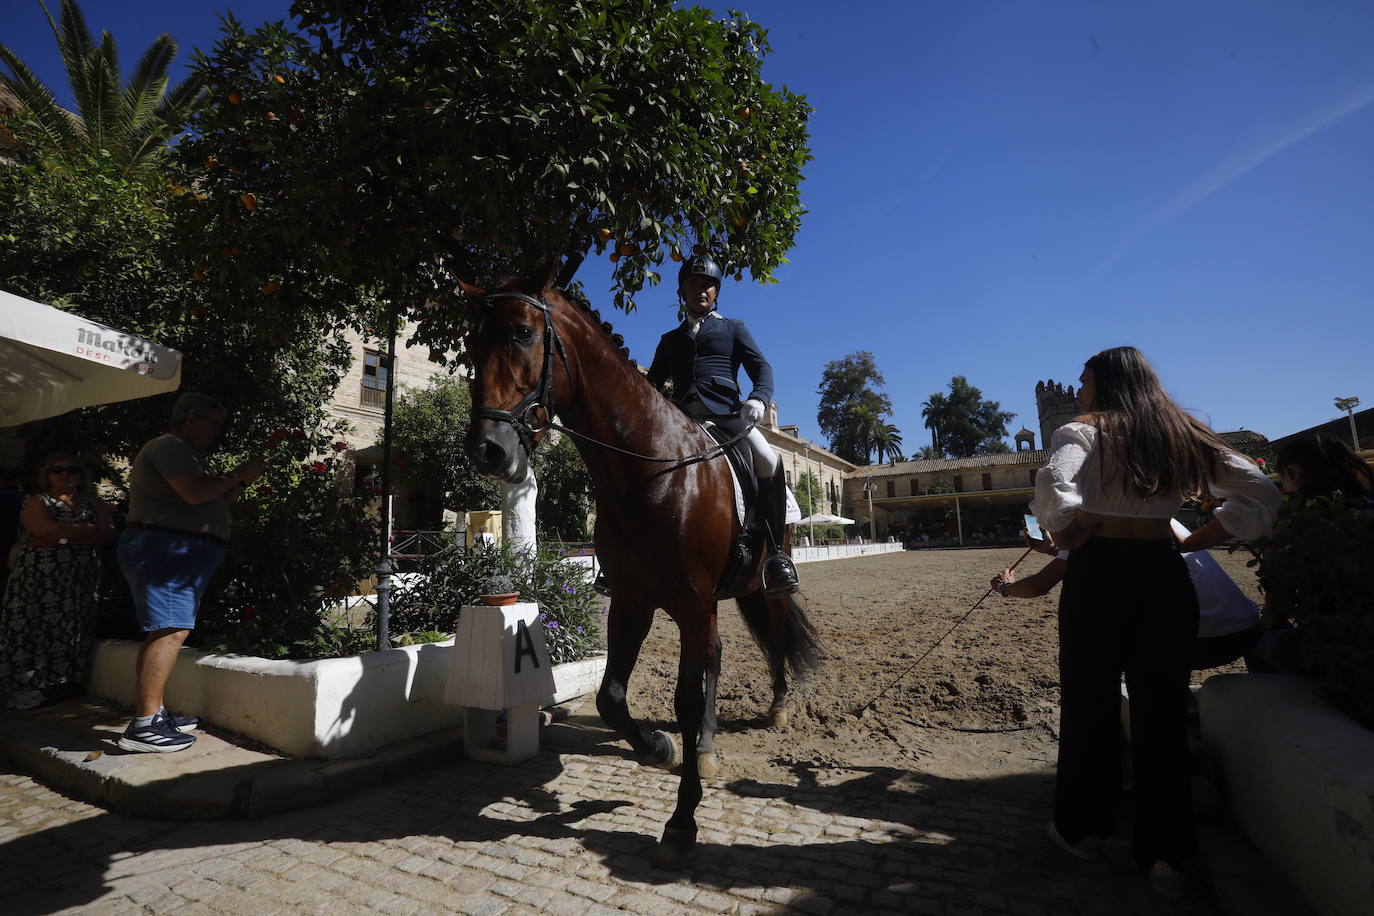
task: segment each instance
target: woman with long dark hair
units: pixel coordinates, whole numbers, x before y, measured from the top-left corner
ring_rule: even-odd
[[[1061,730],[1054,813],[1047,831],[1052,840],[1079,859],[1101,858],[1103,838],[1111,831],[1119,779],[1118,719],[1122,673],[1129,688],[1133,762],[1134,858],[1158,893],[1175,896],[1183,892],[1182,862],[1197,849],[1191,817],[1186,739],[1189,654],[1198,623],[1198,603],[1188,572],[1170,532],[1170,520],[1186,498],[1205,493],[1226,500],[1209,525],[1189,536],[1181,549],[1200,550],[1233,537],[1252,540],[1268,531],[1280,500],[1279,492],[1252,461],[1230,450],[1169,398],[1145,357],[1132,346],[1101,351],[1086,362],[1080,381],[1079,404],[1084,413],[1053,433],[1049,464],[1037,473],[1034,511],[1058,548],[1071,549],[1060,599]]]

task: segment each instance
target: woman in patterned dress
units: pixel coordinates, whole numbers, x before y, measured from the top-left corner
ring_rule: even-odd
[[[116,533],[108,509],[95,498],[94,490],[81,463],[69,453],[51,454],[40,472],[36,493],[26,501],[20,517],[22,526],[15,561],[4,592],[3,608],[0,612],[0,694],[7,694],[7,707],[29,709],[54,696],[68,694],[87,678],[100,570],[99,545],[112,541]]]

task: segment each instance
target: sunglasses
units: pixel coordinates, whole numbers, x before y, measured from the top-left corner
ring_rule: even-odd
[[[78,466],[74,465],[60,465],[56,466],[52,466],[47,469],[47,473],[52,474],[78,474],[82,473],[82,469]]]

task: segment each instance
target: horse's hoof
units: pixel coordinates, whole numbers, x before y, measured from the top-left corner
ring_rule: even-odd
[[[696,847],[696,828],[675,828],[670,826],[665,829],[664,834],[655,852],[655,864],[660,867],[677,867],[685,864]]]
[[[715,752],[706,752],[698,753],[697,758],[697,768],[699,777],[705,779],[710,779],[714,778],[718,775],[720,767]]]
[[[775,706],[770,709],[768,715],[768,720],[770,728],[784,728],[789,724],[790,718],[789,712],[785,706]]]
[[[679,742],[671,735],[662,731],[655,731],[651,737],[656,752],[655,759],[645,761],[651,765],[668,770],[672,770],[680,765],[683,759]]]

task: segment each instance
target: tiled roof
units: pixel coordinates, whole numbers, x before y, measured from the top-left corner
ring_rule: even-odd
[[[1048,462],[1049,449],[1026,450],[1016,452],[961,458],[897,462],[892,465],[864,466],[845,476],[852,477],[877,477],[931,473],[942,471],[1013,466],[1042,467]]]
[[[1261,434],[1250,430],[1241,429],[1217,434],[1221,441],[1227,445],[1241,447],[1246,446],[1267,444],[1269,440]]]

